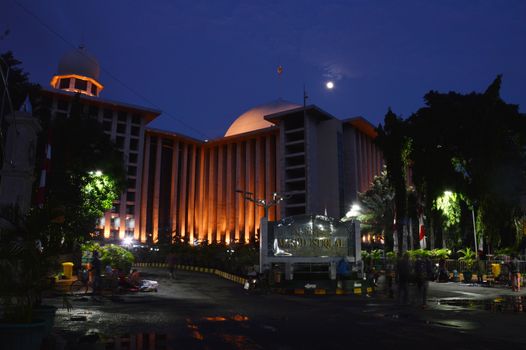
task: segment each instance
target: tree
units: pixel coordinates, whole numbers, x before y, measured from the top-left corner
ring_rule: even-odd
[[[389,109],[384,119],[384,126],[380,125],[377,127],[378,136],[375,141],[383,153],[387,171],[387,176],[391,185],[393,186],[395,195],[395,215],[399,246],[398,247],[399,252],[403,253],[403,244],[402,246],[404,228],[407,212],[407,173],[409,151],[411,143],[406,131],[404,121]]]
[[[48,186],[47,207],[51,215],[60,218],[54,227],[69,245],[80,242],[89,237],[95,226],[96,222],[105,212],[111,208],[113,202],[121,192],[125,185],[125,174],[123,156],[102,129],[98,122],[84,114],[80,96],[76,95],[72,102],[69,118],[57,118],[50,124],[52,136],[53,153]]]
[[[38,92],[39,86],[30,82],[29,79],[29,74],[20,67],[21,62],[16,59],[11,51],[9,51],[0,55],[0,74],[1,78],[0,85],[0,117],[19,109],[28,95],[34,96]],[[5,78],[7,85],[3,83]]]
[[[432,203],[446,191],[456,193],[467,203],[463,215],[469,214],[469,207],[476,209],[479,231],[496,244],[517,244],[517,239],[514,227],[517,218],[521,216],[520,196],[524,189],[526,162],[524,151],[526,144],[526,118],[518,112],[518,106],[505,103],[500,97],[501,76],[498,76],[484,93],[459,94],[455,92],[443,93],[432,91],[425,95],[426,107],[421,108],[407,120],[407,132],[412,142],[411,155],[414,183],[424,199],[428,210],[432,207]]]
[[[374,177],[372,184],[366,192],[359,194],[359,198],[362,209],[362,213],[358,219],[365,225],[370,225],[373,231],[381,232],[387,245],[388,240],[392,247],[392,240],[388,238],[388,232],[391,233],[393,224],[395,207],[394,198],[394,191],[388,180],[387,172],[384,168],[380,175]]]

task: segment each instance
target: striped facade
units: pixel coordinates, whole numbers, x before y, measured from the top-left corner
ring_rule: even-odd
[[[145,137],[145,151],[143,172],[142,193],[143,200],[141,204],[140,223],[135,232],[134,238],[142,242],[161,243],[170,242],[177,238],[193,242],[197,241],[218,242],[248,242],[259,230],[259,222],[264,213],[264,209],[245,199],[237,190],[252,192],[256,198],[271,198],[274,192],[279,192],[279,181],[277,168],[277,129],[267,132],[226,138],[210,142],[205,142],[157,130],[148,130]],[[280,216],[275,207],[269,209],[269,219],[274,220]]]

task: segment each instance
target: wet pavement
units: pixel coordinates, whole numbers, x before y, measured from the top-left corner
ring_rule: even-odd
[[[70,298],[73,308],[70,312],[62,308],[58,310],[54,329],[55,343],[48,348],[81,349],[318,349],[347,349],[351,347],[386,348],[394,345],[409,346],[424,346],[428,349],[450,347],[457,349],[492,349],[526,344],[524,309],[525,292],[515,293],[508,289],[496,287],[491,288],[456,283],[430,284],[428,307],[424,309],[416,304],[417,296],[413,290],[411,305],[400,305],[380,292],[370,297],[349,295],[329,296],[252,295],[246,293],[241,286],[212,275],[180,271],[175,280],[170,280],[163,269],[143,270],[143,278],[158,280],[160,284],[159,292],[139,293],[93,299],[89,296]],[[45,301],[60,307],[62,302],[61,298],[53,298]]]

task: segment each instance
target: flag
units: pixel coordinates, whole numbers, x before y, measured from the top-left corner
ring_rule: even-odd
[[[42,166],[39,184],[37,191],[35,202],[38,207],[41,208],[43,207],[45,200],[47,177],[49,174],[51,158],[51,133],[52,132],[48,131],[48,138],[44,150],[44,160]]]
[[[420,248],[422,249],[426,249],[426,235],[424,221],[424,217],[423,210],[421,207],[418,211],[419,231],[419,238]]]

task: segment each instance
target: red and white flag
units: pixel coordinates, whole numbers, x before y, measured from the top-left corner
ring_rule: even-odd
[[[48,137],[47,142],[44,149],[45,157],[43,162],[42,167],[39,184],[37,191],[35,202],[38,207],[41,208],[43,207],[45,200],[46,189],[47,177],[49,173],[50,168],[51,156],[51,132],[48,132]]]
[[[419,230],[419,238],[420,248],[422,249],[426,249],[426,235],[424,221],[424,216],[423,211],[421,208],[418,212]]]

